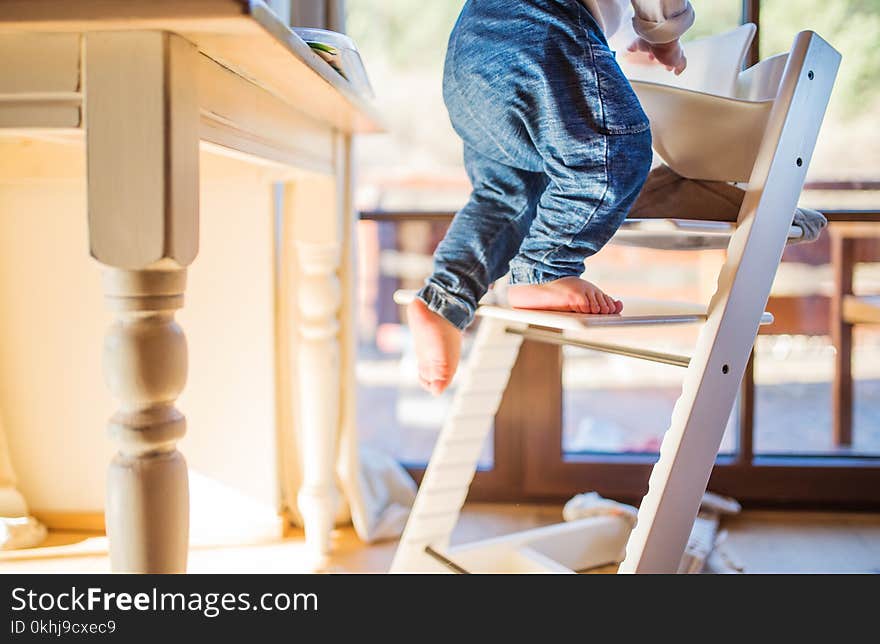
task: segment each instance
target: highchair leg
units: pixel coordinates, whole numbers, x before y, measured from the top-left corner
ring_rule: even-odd
[[[802,32],[795,42],[741,210],[737,229],[729,243],[727,259],[719,275],[718,288],[709,305],[707,322],[701,331],[698,342],[656,464],[650,478],[649,489],[640,506],[637,524],[627,545],[627,554],[619,569],[624,573],[676,573],[713,466],[786,242],[792,214],[797,204],[839,64],[839,55],[824,40],[809,32]]]
[[[522,342],[522,336],[506,333],[507,328],[525,326],[486,317],[481,321],[470,355],[460,374],[453,403],[435,446],[407,524],[391,567],[391,572],[449,572],[449,568],[436,558],[425,552],[426,545],[445,552],[475,472],[480,452],[490,431]]]

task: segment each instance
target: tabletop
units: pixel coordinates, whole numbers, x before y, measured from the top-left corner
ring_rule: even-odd
[[[251,82],[264,88],[310,117],[351,133],[372,132],[382,130],[382,119],[368,97],[356,89],[319,56],[260,0],[4,0],[0,5],[0,51],[4,48],[2,37],[7,34],[59,33],[76,34],[93,31],[144,30],[159,30],[177,33],[196,45],[201,53]]]

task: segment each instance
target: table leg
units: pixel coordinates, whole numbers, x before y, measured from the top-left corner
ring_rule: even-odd
[[[173,404],[185,385],[187,370],[187,350],[185,336],[174,318],[174,312],[182,306],[186,269],[131,271],[107,268],[104,274],[105,298],[117,317],[105,336],[104,366],[107,385],[121,405],[109,422],[109,430],[120,449],[109,467],[106,515],[107,529],[110,539],[112,568],[117,571],[181,572],[186,568],[188,538],[188,481],[186,463],[176,444],[186,431],[185,418]]]
[[[295,356],[297,379],[299,384],[298,399],[303,480],[297,500],[305,525],[307,545],[314,554],[323,555],[329,551],[331,534],[339,502],[335,471],[340,415],[340,355],[339,328],[340,284],[336,272],[339,267],[339,246],[333,243],[322,246],[301,244],[297,248],[300,271],[297,286],[298,324]]]
[[[104,267],[105,296],[116,317],[105,339],[104,362],[106,381],[121,405],[109,422],[110,433],[120,448],[109,469],[106,520],[114,571],[162,573],[186,571],[188,536],[188,489],[186,463],[175,445],[185,432],[185,419],[173,405],[185,383],[187,367],[186,341],[173,313],[182,306],[187,267],[198,251],[199,117],[196,76],[198,49],[181,37],[161,31],[128,31],[88,33],[85,38],[85,120],[90,251]]]
[[[28,516],[28,508],[24,498],[17,486],[17,478],[12,463],[11,456],[2,422],[0,422],[0,518],[22,518]],[[35,538],[40,536],[39,531],[45,536],[45,530],[36,531],[30,526],[26,526],[21,529],[34,534],[35,540],[28,539],[25,548],[35,544],[39,541]],[[7,534],[7,541],[15,541],[16,535]],[[3,539],[0,537],[0,548],[3,544]],[[39,525],[34,522],[34,526]]]
[[[285,293],[290,311],[290,371],[294,378],[291,396],[298,438],[302,478],[296,501],[305,527],[307,545],[314,556],[319,558],[329,551],[331,534],[340,501],[336,472],[345,383],[341,369],[342,350],[341,317],[351,313],[343,309],[343,296],[340,275],[344,262],[346,207],[348,202],[346,142],[340,135],[337,148],[338,162],[333,176],[313,176],[292,182],[285,186],[282,258],[290,272]]]

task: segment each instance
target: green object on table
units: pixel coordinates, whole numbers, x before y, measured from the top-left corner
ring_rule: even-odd
[[[307,42],[308,45],[313,49],[333,55],[337,55],[338,51],[336,48],[326,44],[318,42]]]
[[[338,73],[347,80],[348,79],[340,64],[340,53],[338,48],[321,42],[311,41],[306,41],[310,48],[316,52],[323,59]]]

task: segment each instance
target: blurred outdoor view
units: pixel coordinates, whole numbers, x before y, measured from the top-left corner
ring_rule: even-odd
[[[470,188],[461,164],[461,146],[448,121],[441,94],[441,74],[448,36],[463,0],[348,0],[348,31],[359,45],[389,130],[387,134],[360,138],[357,143],[358,179],[357,207],[362,211],[456,211],[466,200]],[[446,225],[436,221],[362,221],[359,225],[360,259],[360,350],[357,379],[361,389],[359,422],[364,441],[387,450],[406,463],[425,463],[451,399],[451,392],[435,400],[418,389],[410,337],[391,296],[397,288],[417,288],[431,269],[431,253]],[[764,0],[761,4],[761,57],[787,51],[797,31],[812,28],[843,53],[843,63],[832,101],[812,163],[801,205],[831,209],[880,209],[880,0]],[[655,452],[679,392],[683,369],[565,348],[564,451],[569,452]],[[832,445],[830,384],[834,354],[827,335],[772,335],[772,326],[758,340],[756,355],[755,451],[761,453],[826,453],[842,450]],[[610,245],[586,263],[588,277],[613,294],[707,302],[723,257],[723,251],[663,252]],[[854,443],[845,453],[880,454],[880,333],[861,327],[856,330],[855,364],[856,392]],[[788,249],[773,292],[780,298],[813,298],[830,294],[832,281],[827,234],[818,243]],[[658,334],[657,330],[604,330],[601,339],[688,354],[696,337],[696,328],[673,327]],[[693,0],[698,20],[686,39],[723,32],[740,24],[741,0]],[[866,262],[856,268],[856,292],[880,293],[880,263]],[[724,450],[734,450],[736,422],[731,422]],[[488,446],[484,464],[492,462]]]

